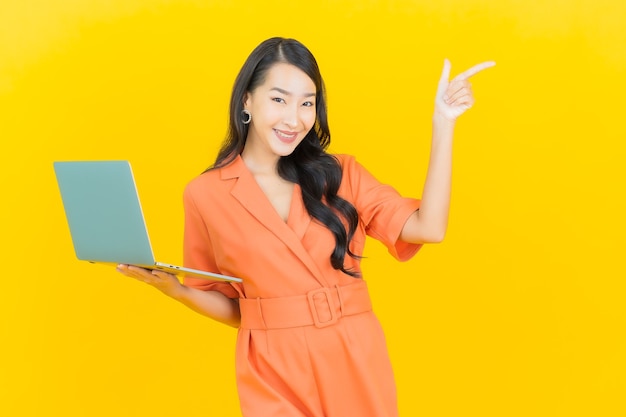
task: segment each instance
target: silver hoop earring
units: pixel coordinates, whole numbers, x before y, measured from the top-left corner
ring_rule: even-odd
[[[242,122],[245,126],[246,125],[250,123],[252,118],[251,114],[248,110],[244,109],[242,111]]]

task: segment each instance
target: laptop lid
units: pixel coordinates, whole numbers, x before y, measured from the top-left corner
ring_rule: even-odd
[[[69,161],[53,163],[77,259],[94,262],[121,263],[139,265],[154,265],[154,258],[129,161]]]
[[[56,161],[54,167],[77,259],[95,263],[126,264],[161,270],[175,274],[183,274],[194,277],[235,282],[244,282],[239,278],[155,261],[130,163],[126,161]]]

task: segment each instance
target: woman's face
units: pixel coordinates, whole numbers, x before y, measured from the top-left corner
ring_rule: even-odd
[[[268,157],[276,160],[280,157],[290,155],[314,125],[316,117],[316,88],[312,79],[297,67],[286,63],[277,63],[268,70],[264,82],[246,96],[244,108],[250,112],[251,117],[246,144],[244,152],[249,155],[253,154],[264,159]]]

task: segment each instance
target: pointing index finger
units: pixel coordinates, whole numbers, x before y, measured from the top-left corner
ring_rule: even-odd
[[[470,77],[487,68],[495,66],[497,64],[493,61],[487,61],[476,65],[461,73],[454,78],[456,80],[464,80]]]

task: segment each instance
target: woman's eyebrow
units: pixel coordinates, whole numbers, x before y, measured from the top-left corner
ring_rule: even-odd
[[[281,88],[277,87],[274,87],[269,90],[271,91],[276,91],[280,93],[285,95],[290,96],[293,94]],[[314,93],[307,93],[303,94],[303,97],[311,97],[317,95]]]

